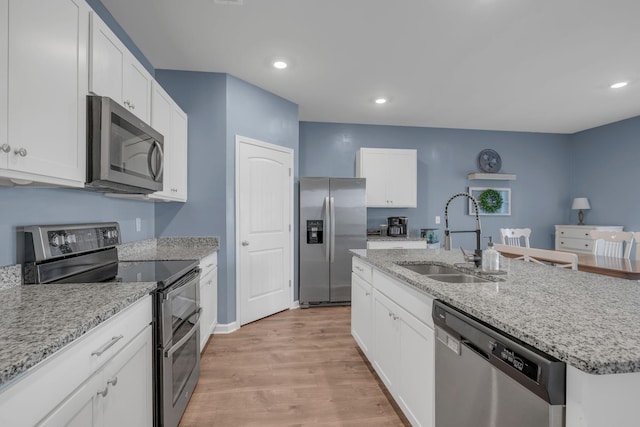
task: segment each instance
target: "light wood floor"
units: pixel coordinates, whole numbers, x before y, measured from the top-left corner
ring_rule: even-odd
[[[233,334],[212,336],[203,354],[200,379],[180,424],[181,427],[208,426],[403,426],[409,425],[368,363],[364,359],[350,333],[350,307],[323,307],[286,311],[244,326]]]

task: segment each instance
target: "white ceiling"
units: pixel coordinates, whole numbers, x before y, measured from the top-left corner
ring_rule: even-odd
[[[640,0],[233,0],[239,4],[223,4],[218,0],[101,0],[155,68],[229,73],[298,104],[301,121],[309,121],[565,133],[572,133],[640,114]],[[270,67],[274,58],[284,58],[292,65],[282,72]],[[625,89],[612,90],[607,86],[623,79],[631,82]],[[387,96],[391,101],[382,106],[372,103],[375,97]]]

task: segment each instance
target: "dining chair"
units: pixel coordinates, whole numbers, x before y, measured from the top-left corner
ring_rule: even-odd
[[[592,230],[590,233],[590,237],[594,242],[592,250],[592,253],[597,256],[604,256],[618,258],[629,259],[634,237],[634,233],[630,232],[618,231]]]
[[[531,228],[500,228],[501,239],[501,243],[506,245],[513,246],[522,247],[521,238],[523,238],[525,247],[530,247],[529,239],[531,232]]]

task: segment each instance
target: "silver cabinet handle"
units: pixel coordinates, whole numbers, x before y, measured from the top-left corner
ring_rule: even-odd
[[[11,149],[10,145],[5,143],[1,147],[0,145],[0,150],[5,153],[9,153]]]
[[[368,296],[372,294],[369,292],[365,292],[365,296]]]
[[[363,272],[364,272],[364,269],[358,266],[355,267],[358,271]]]
[[[114,337],[113,336],[111,340],[95,351],[91,353],[91,356],[100,356],[105,352],[111,347],[117,343],[120,339],[124,338],[123,334],[118,336]]]
[[[250,242],[245,240],[241,242],[242,246],[249,246],[250,243],[248,243]]]
[[[107,396],[108,392],[108,384],[104,389],[103,391],[98,391],[97,394],[98,396],[102,396],[103,398]]]
[[[19,148],[21,149],[16,149],[13,153],[22,157],[26,157],[28,153],[26,149],[24,148]]]
[[[116,376],[111,379],[107,381],[107,385],[109,385],[116,386],[118,381],[118,377]]]

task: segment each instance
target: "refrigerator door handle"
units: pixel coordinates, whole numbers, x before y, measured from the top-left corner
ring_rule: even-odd
[[[330,231],[331,235],[330,242],[330,262],[335,262],[335,225],[336,221],[335,216],[335,201],[334,197],[330,197],[330,216],[331,220]]]
[[[325,204],[324,202],[325,210],[325,220],[326,228],[330,228],[330,198],[325,196]],[[330,245],[331,247],[330,241],[331,241],[330,237],[329,230],[325,230],[326,235],[325,242],[325,258],[328,263],[330,260]]]

